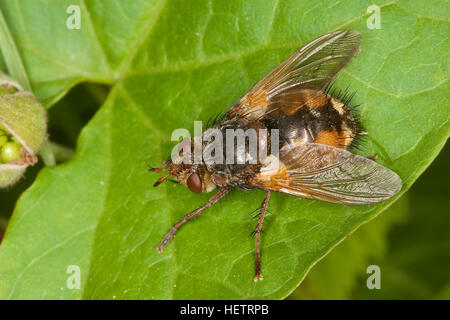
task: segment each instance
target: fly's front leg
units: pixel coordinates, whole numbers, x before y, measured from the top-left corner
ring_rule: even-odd
[[[175,235],[179,228],[188,221],[195,217],[205,210],[206,208],[211,206],[214,204],[231,191],[231,188],[226,187],[221,189],[212,197],[210,199],[206,204],[202,206],[190,213],[185,216],[178,222],[173,226],[165,236],[157,247],[158,252],[162,252],[163,249],[170,241]]]
[[[256,240],[255,255],[255,272],[254,281],[263,280],[263,277],[261,273],[261,262],[260,257],[261,253],[260,248],[260,239],[263,221],[264,221],[264,217],[269,201],[271,193],[272,192],[268,191],[263,202],[261,207],[257,225],[254,231]]]

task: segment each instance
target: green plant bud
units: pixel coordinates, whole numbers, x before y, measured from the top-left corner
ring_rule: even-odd
[[[0,164],[0,188],[4,188],[10,186],[11,186],[17,182],[23,175],[28,165],[20,165],[4,164]]]
[[[0,84],[0,95],[5,94],[10,94],[14,93],[18,91],[17,88],[14,87],[7,84]]]
[[[0,163],[0,189],[10,187],[14,185],[17,182],[23,177],[26,170],[29,165],[27,164],[8,164]]]
[[[36,155],[39,151],[47,137],[47,127],[46,114],[45,110],[39,102],[34,97],[31,93],[25,92],[18,92],[10,95],[0,95],[0,123],[7,131],[10,134],[23,146],[30,155]]]
[[[23,91],[18,91],[8,94],[6,93],[0,94],[0,146],[1,150],[0,155],[0,188],[10,186],[20,179],[28,166],[37,162],[37,154],[47,138],[47,126],[46,111],[31,93]],[[20,88],[20,86],[14,86],[14,88]],[[2,86],[0,78],[0,87]]]
[[[0,73],[0,95],[5,94],[10,94],[15,93],[19,91],[23,91],[23,89],[18,82],[8,76],[4,74]]]

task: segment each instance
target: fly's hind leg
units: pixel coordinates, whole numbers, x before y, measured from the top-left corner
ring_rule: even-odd
[[[206,208],[211,206],[222,198],[231,191],[231,188],[222,188],[212,197],[210,199],[206,204],[202,206],[190,213],[185,216],[178,222],[173,226],[165,236],[157,247],[158,252],[162,252],[163,249],[170,241],[175,235],[179,228],[188,221],[195,217],[205,210]]]
[[[267,208],[269,201],[271,193],[272,192],[268,191],[263,202],[261,207],[257,225],[254,231],[255,236],[256,240],[255,255],[255,272],[254,281],[263,280],[263,277],[261,273],[261,262],[260,258],[261,254],[260,247],[260,238],[262,229],[262,225],[264,220],[264,216],[267,210]]]

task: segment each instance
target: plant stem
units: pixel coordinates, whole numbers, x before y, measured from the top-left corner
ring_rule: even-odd
[[[49,141],[50,148],[52,149],[55,158],[57,163],[65,162],[69,161],[75,153],[74,149],[65,146],[54,142],[53,141]]]
[[[23,64],[19,53],[1,10],[0,11],[0,49],[2,53],[9,73],[12,78],[16,79],[25,90],[31,92],[31,85],[26,71]]]
[[[40,155],[43,161],[46,166],[54,166],[56,165],[56,161],[55,156],[52,149],[50,145],[50,141],[48,139],[44,144],[40,152]]]

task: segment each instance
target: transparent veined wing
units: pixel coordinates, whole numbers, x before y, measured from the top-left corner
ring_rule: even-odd
[[[323,90],[334,77],[352,58],[359,49],[361,38],[359,32],[348,30],[342,30],[326,34],[310,42],[298,50],[262,79],[227,112],[227,118],[242,117],[251,120],[261,119],[267,114],[276,111],[283,105],[285,112],[290,112],[289,108],[298,108],[310,99],[322,99],[313,92]]]
[[[280,149],[279,157],[272,155],[266,158],[260,171],[255,177],[250,178],[249,185],[267,190],[275,191],[310,199],[315,199],[335,203],[351,205],[364,205],[377,203],[389,199],[400,191],[403,182],[396,173],[368,158],[353,154],[343,149],[321,144],[299,142],[291,144],[287,144]]]

